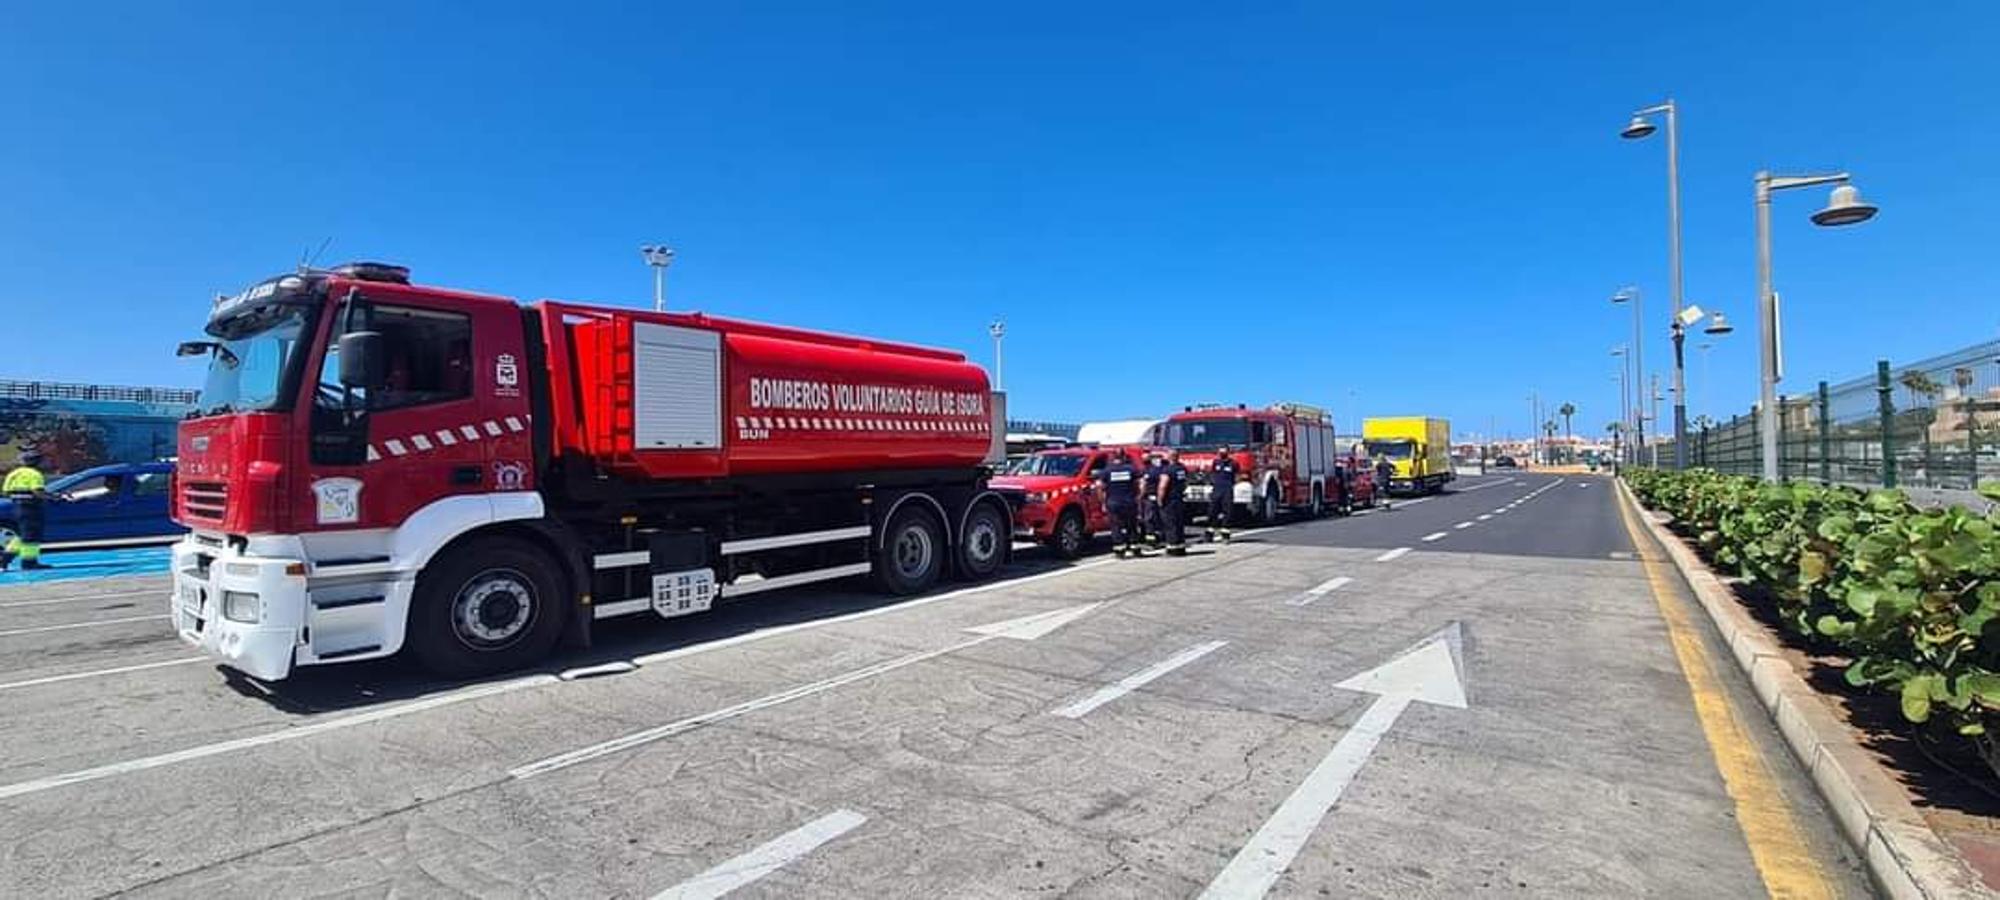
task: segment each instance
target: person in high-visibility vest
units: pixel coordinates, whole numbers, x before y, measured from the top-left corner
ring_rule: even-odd
[[[0,550],[0,570],[4,570],[18,555],[25,570],[50,568],[40,561],[40,543],[43,537],[44,521],[44,505],[47,498],[46,480],[40,469],[43,459],[39,451],[28,449],[19,454],[20,464],[8,473],[0,484],[0,493],[13,501],[17,520],[15,533]]]

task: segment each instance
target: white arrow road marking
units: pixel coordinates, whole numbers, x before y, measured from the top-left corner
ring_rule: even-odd
[[[1107,686],[1076,702],[1052,712],[1053,715],[1074,719],[1080,718],[1097,708],[1120,698],[1138,688],[1227,645],[1228,641],[1213,641],[1189,647],[1169,658]]]
[[[1094,602],[1081,605],[965,629],[969,633],[1027,641],[1039,638],[1096,610],[1103,603]]]
[[[762,878],[866,822],[866,816],[843,809],[815,820],[706,871],[699,875],[654,896],[653,900],[712,900]]]
[[[1413,701],[1460,709],[1467,708],[1460,663],[1462,630],[1455,622],[1384,664],[1340,682],[1336,687],[1379,695],[1358,720],[1204,891],[1202,900],[1253,900],[1264,896],[1284,872],[1370,756],[1380,740]]]
[[[1379,562],[1386,562],[1394,560],[1410,552],[1411,548],[1407,547],[1399,547],[1388,551],[1376,557],[1374,561]]]
[[[711,725],[855,683],[1000,638],[1032,641],[1096,609],[1101,603],[1090,603],[965,630],[981,635],[942,648],[913,653],[756,698],[752,700],[642,730],[516,767],[508,772],[510,778],[525,779],[615,754]]]
[[[1331,592],[1351,583],[1352,578],[1347,576],[1339,576],[1330,579],[1287,601],[1288,605],[1301,606],[1306,605]]]

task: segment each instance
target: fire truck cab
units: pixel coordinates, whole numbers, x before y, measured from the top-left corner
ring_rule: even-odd
[[[1180,451],[1182,460],[1190,474],[1186,497],[1192,514],[1205,511],[1212,491],[1229,490],[1235,510],[1260,522],[1273,522],[1288,511],[1301,511],[1315,517],[1326,514],[1337,500],[1337,455],[1331,416],[1322,409],[1298,403],[1278,403],[1262,409],[1213,405],[1187,408],[1169,417],[1161,428],[1161,444]],[[1234,485],[1213,485],[1209,479],[1219,447],[1227,446],[1237,462],[1238,474]],[[1366,490],[1366,478],[1356,473],[1356,492]]]

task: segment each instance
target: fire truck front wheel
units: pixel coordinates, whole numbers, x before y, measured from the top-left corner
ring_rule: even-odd
[[[1261,524],[1269,525],[1277,523],[1280,513],[1277,485],[1273,483],[1268,485],[1259,502],[1258,517]]]
[[[530,544],[503,538],[481,538],[451,548],[420,575],[416,584],[407,641],[418,660],[431,671],[449,677],[470,677],[521,668],[537,662],[548,654],[562,631],[561,575],[554,561]]]
[[[944,565],[946,545],[941,525],[930,511],[916,503],[906,503],[891,518],[876,554],[875,567],[877,579],[886,590],[897,595],[913,594],[928,589],[938,580]]]

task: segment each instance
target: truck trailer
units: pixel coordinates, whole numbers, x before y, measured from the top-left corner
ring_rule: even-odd
[[[998,432],[986,374],[957,352],[715,317],[508,298],[412,284],[404,267],[364,262],[273,277],[213,303],[203,340],[182,344],[181,354],[211,357],[198,409],[180,428],[172,514],[190,533],[173,548],[172,620],[179,636],[229,667],[263,680],[284,679],[298,667],[384,657],[406,649],[435,672],[462,677],[530,666],[558,645],[587,646],[596,620],[648,612],[669,617],[700,613],[722,600],[819,581],[869,576],[893,594],[921,592],[945,577],[987,579],[1005,563],[1012,526],[1008,504],[985,484]]]
[[[1428,493],[1439,490],[1455,478],[1450,452],[1450,425],[1446,419],[1418,416],[1366,418],[1363,425],[1363,447],[1371,458],[1387,458],[1395,468],[1388,489],[1393,492]]]

